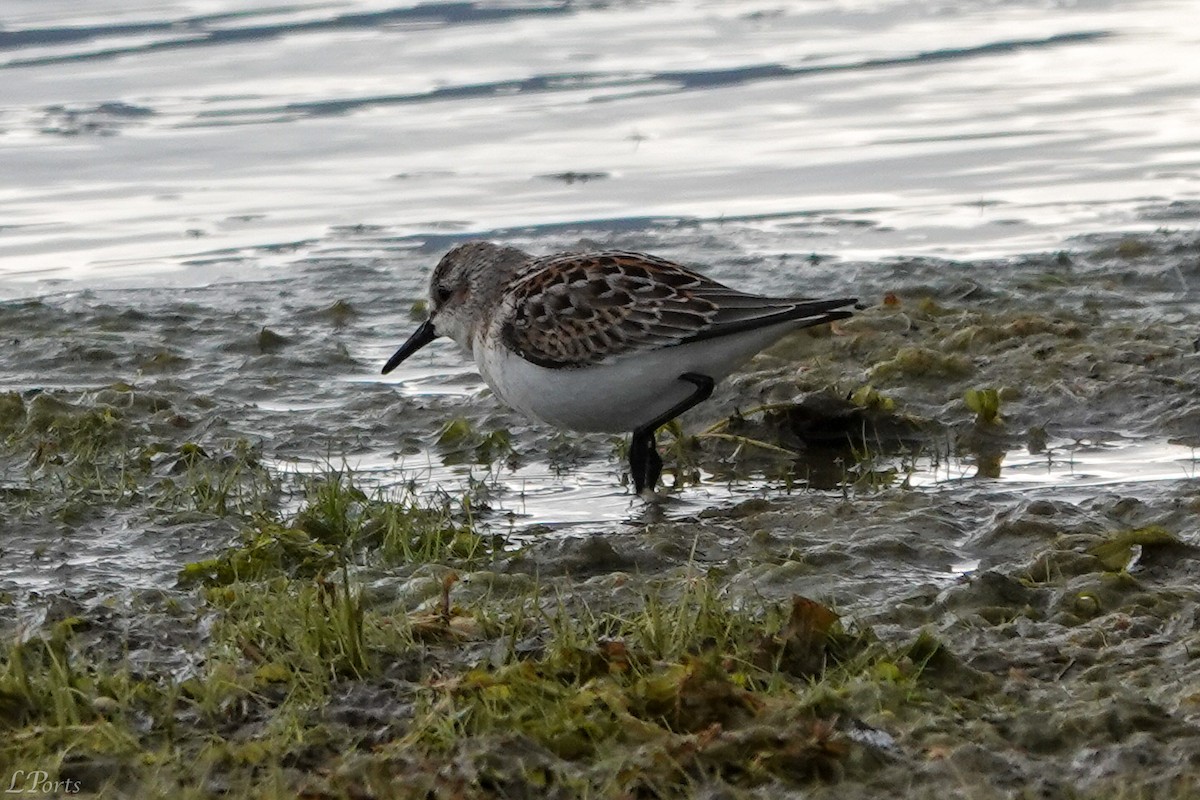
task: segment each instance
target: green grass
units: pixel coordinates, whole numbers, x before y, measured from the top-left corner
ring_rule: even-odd
[[[0,647],[0,761],[45,769],[51,780],[78,780],[88,793],[148,797],[395,797],[398,785],[432,798],[515,796],[684,798],[714,783],[735,792],[801,793],[834,787],[842,779],[867,786],[891,756],[850,736],[859,719],[898,736],[906,753],[936,752],[943,742],[1021,712],[1019,702],[998,692],[998,678],[972,668],[929,631],[903,641],[880,642],[871,631],[845,627],[835,611],[813,600],[767,601],[728,586],[720,570],[705,571],[694,563],[657,577],[610,576],[612,590],[582,593],[572,579],[517,579],[503,572],[507,551],[477,537],[469,502],[445,503],[363,490],[345,469],[298,482],[293,513],[255,516],[227,551],[186,571],[199,607],[176,621],[199,657],[182,673],[137,664],[98,645],[86,616],[71,617]],[[1118,570],[1134,545],[1172,547],[1175,539],[1152,528],[1122,534],[1085,556]],[[1114,783],[1111,796],[1151,796]],[[398,573],[382,587],[374,582],[383,569]],[[994,730],[979,744],[1003,748]],[[404,594],[396,586],[419,583],[425,588]],[[1137,589],[1125,579],[1113,592]]]
[[[53,636],[10,645],[0,657],[0,716],[6,735],[0,750],[6,763],[36,763],[57,779],[79,776],[111,786],[138,786],[144,796],[166,796],[182,786],[209,786],[216,777],[237,796],[281,796],[308,788],[336,797],[383,791],[396,780],[428,780],[453,752],[480,759],[498,739],[519,739],[531,752],[530,770],[503,780],[576,784],[580,797],[651,787],[662,796],[683,796],[706,774],[748,786],[774,781],[797,785],[838,775],[853,745],[836,728],[830,700],[848,680],[875,679],[883,650],[865,633],[845,632],[832,611],[810,601],[742,608],[733,606],[714,580],[700,576],[655,583],[644,595],[601,610],[537,586],[506,597],[480,596],[464,605],[454,601],[455,574],[447,573],[437,602],[404,613],[368,596],[347,565],[328,578],[281,574],[261,580],[240,580],[204,588],[200,619],[208,619],[204,665],[192,676],[136,675],[126,667],[106,666],[79,644],[74,632],[87,624],[78,618],[60,623]],[[330,722],[324,711],[354,685],[381,691],[406,709],[381,739],[376,730]],[[316,768],[323,777],[301,776]]]
[[[537,637],[540,644],[532,653],[508,650],[499,663],[477,665],[429,683],[409,733],[395,747],[450,754],[469,741],[516,735],[567,764],[586,763],[592,791],[636,791],[638,782],[648,782],[671,796],[682,796],[694,778],[713,769],[752,785],[769,779],[806,780],[833,772],[848,745],[815,708],[813,688],[828,671],[846,668],[866,651],[871,637],[843,631],[832,611],[799,598],[791,609],[769,605],[751,611],[733,608],[712,580],[697,576],[660,585],[633,607],[600,612],[557,597],[551,604],[525,597],[498,626],[514,640]],[[732,744],[722,732],[779,725],[788,735]],[[636,769],[636,761],[650,750],[672,765],[666,774],[647,774]],[[711,746],[695,752],[697,736]],[[852,669],[859,673],[871,658]]]

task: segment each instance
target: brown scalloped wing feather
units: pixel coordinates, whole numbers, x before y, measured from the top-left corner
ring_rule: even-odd
[[[508,299],[514,310],[501,332],[505,344],[531,362],[553,368],[582,366],[597,363],[605,358],[638,349],[654,349],[671,346],[696,337],[710,327],[721,312],[721,298],[751,298],[671,262],[642,254],[615,252],[552,256],[536,260],[528,274],[510,289]],[[761,309],[764,298],[753,304]]]

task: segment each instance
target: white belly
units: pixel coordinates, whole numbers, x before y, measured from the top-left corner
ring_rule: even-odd
[[[754,354],[796,326],[791,322],[739,334],[651,351],[629,354],[606,363],[587,367],[551,369],[536,365],[501,348],[490,348],[477,341],[473,355],[485,381],[505,403],[516,410],[557,427],[580,431],[627,432],[646,424],[693,394],[697,386],[678,377],[685,373],[699,373],[720,381]]]

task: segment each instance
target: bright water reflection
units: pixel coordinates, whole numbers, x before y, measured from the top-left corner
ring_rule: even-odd
[[[722,481],[704,472],[701,481],[665,491],[659,507],[632,496],[619,482],[621,466],[609,460],[594,460],[569,470],[558,470],[543,461],[532,460],[513,470],[500,464],[447,466],[434,451],[403,457],[381,454],[354,457],[335,465],[323,460],[275,461],[272,467],[284,473],[319,474],[345,468],[367,486],[382,491],[382,496],[423,486],[425,491],[474,494],[487,500],[478,521],[491,532],[533,536],[550,530],[578,534],[610,531],[615,523],[641,524],[650,518],[683,519],[710,508],[726,507],[746,499],[816,491],[867,497],[879,491],[964,489],[1051,490],[1055,496],[1070,501],[1095,496],[1097,488],[1195,479],[1200,473],[1200,457],[1195,448],[1160,440],[1129,438],[1099,444],[1056,439],[1037,455],[1023,449],[1003,451],[993,458],[988,474],[981,474],[978,455],[891,457],[856,465],[849,455],[839,462],[843,478],[833,489],[811,487],[805,480],[806,464],[798,461],[793,481],[751,479]],[[672,485],[669,464],[665,484]]]
[[[600,5],[459,3],[404,6],[368,1],[286,6],[259,0],[73,3],[59,0],[8,7],[0,45],[0,275],[7,295],[33,291],[48,278],[207,281],[321,255],[369,258],[390,252],[399,240],[562,224],[625,230],[651,220],[725,219],[776,232],[784,253],[797,246],[853,259],[922,252],[964,257],[1055,247],[1070,233],[1162,224],[1162,204],[1199,197],[1200,75],[1193,67],[1197,39],[1193,3],[1175,0],[1122,3],[859,3],[663,2]],[[594,172],[596,180],[564,182],[546,176]]]

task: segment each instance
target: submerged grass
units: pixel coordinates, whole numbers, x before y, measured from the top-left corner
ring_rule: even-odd
[[[179,572],[181,581],[218,585],[282,575],[310,578],[345,570],[348,563],[370,560],[383,564],[446,562],[468,567],[491,560],[505,545],[503,537],[482,535],[474,530],[471,502],[465,497],[456,504],[447,496],[429,499],[405,489],[392,498],[380,489],[369,495],[357,485],[349,471],[341,470],[305,479],[299,491],[303,501],[294,516],[259,513],[250,518],[236,543],[215,558],[187,565]]]
[[[195,425],[178,413],[166,397],[121,382],[94,392],[38,392],[26,397],[10,391],[0,398],[0,462],[11,486],[21,485],[24,490],[14,509],[17,513],[46,515],[74,524],[102,509],[138,509],[167,514],[194,512],[211,516],[246,515],[273,508],[278,501],[279,482],[262,463],[260,449],[245,438],[211,438],[203,443],[187,437]]]

